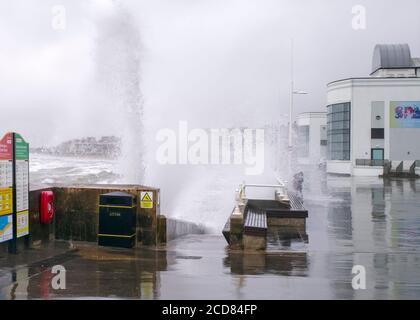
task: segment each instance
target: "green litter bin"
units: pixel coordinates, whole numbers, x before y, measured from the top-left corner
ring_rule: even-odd
[[[100,195],[99,204],[99,218],[98,245],[102,246],[119,247],[131,248],[135,246],[136,232],[136,196],[123,192],[113,192]]]

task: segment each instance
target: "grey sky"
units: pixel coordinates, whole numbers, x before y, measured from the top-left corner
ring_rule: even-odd
[[[289,101],[290,71],[290,37],[295,39],[295,82],[297,88],[308,91],[310,95],[296,98],[296,112],[323,110],[325,105],[326,83],[337,79],[355,76],[367,76],[370,72],[373,47],[378,43],[409,43],[413,56],[420,56],[420,2],[416,0],[368,0],[364,1],[336,0],[120,0],[122,10],[131,15],[131,29],[120,30],[138,30],[141,41],[140,57],[141,65],[140,78],[146,129],[153,131],[165,126],[176,127],[179,120],[188,120],[191,126],[203,127],[244,126],[257,127],[276,120],[282,114],[286,114]],[[114,48],[97,42],[107,38],[106,25],[116,10],[109,1],[68,0],[54,1],[0,0],[0,105],[2,117],[2,133],[11,130],[21,132],[34,145],[56,143],[64,139],[89,135],[117,134],[121,125],[117,111],[107,104],[110,92],[101,92],[97,87],[97,79],[103,76],[98,65],[107,63],[97,50],[106,50],[108,56],[112,57]],[[67,8],[67,28],[61,32],[51,29],[51,6],[61,4]],[[367,7],[367,29],[359,32],[352,29],[352,7],[358,3]],[[112,78],[112,68],[116,66],[110,64],[111,69],[106,76]]]

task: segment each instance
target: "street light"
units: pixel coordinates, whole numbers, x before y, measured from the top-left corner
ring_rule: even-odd
[[[291,89],[290,99],[289,114],[289,140],[288,147],[290,152],[292,149],[292,122],[293,120],[292,115],[293,113],[294,95],[306,95],[309,93],[305,91],[295,90],[294,89],[294,84],[292,80]]]
[[[294,92],[293,90],[293,94],[298,94],[305,95],[309,93],[304,91],[299,91],[295,90]]]
[[[294,42],[292,38],[291,41],[291,87],[290,96],[289,117],[289,128],[288,155],[289,169],[289,173],[292,174],[292,150],[293,146],[292,135],[293,130],[292,128],[293,118],[294,96],[295,95],[306,95],[309,93],[308,92],[300,90],[295,90],[294,85]]]
[[[294,41],[292,37],[291,42],[291,87],[290,96],[289,117],[289,137],[288,146],[288,161],[289,173],[292,174],[292,150],[293,146],[292,137],[292,124],[293,120],[292,115],[293,113],[294,95],[307,95],[308,93],[309,92],[299,90],[295,90],[294,85]]]
[[[290,100],[289,113],[289,131],[288,152],[288,162],[289,174],[291,175],[293,174],[292,169],[292,151],[293,147],[292,142],[292,119],[293,109],[294,95],[306,95],[309,93],[307,92],[298,90],[294,90],[294,84],[292,79],[291,88]]]

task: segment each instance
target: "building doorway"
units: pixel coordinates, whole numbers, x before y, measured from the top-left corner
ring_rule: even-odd
[[[372,149],[371,150],[371,159],[374,160],[384,160],[384,149],[382,148],[374,148]]]

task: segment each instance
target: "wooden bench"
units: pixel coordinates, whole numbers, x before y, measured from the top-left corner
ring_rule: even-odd
[[[269,229],[281,238],[302,238],[303,241],[307,242],[306,225],[306,220],[308,217],[308,213],[299,197],[293,193],[287,193],[290,201],[286,202],[282,202],[274,200],[248,199],[247,203],[244,209],[241,223],[239,230],[237,225],[234,233],[232,233],[232,224],[233,214],[228,219],[223,229],[223,234],[232,249],[242,247],[246,250],[262,250],[266,248],[267,242],[267,237]]]
[[[294,219],[304,219],[308,218],[308,211],[304,207],[302,202],[299,197],[295,194],[289,191],[288,195],[290,200],[290,207],[279,207],[281,206],[267,208],[266,210],[268,218],[273,218]]]
[[[246,218],[244,224],[244,235],[261,236],[266,236],[267,232],[267,215],[265,211],[260,209],[256,209],[249,206],[246,211]]]
[[[243,246],[245,250],[266,250],[267,232],[268,227],[267,220],[267,216],[265,211],[260,209],[253,208],[248,206],[245,211],[246,215],[244,223],[243,240]]]
[[[229,245],[230,243],[230,215],[229,218],[228,218],[226,223],[223,229],[222,233]]]

